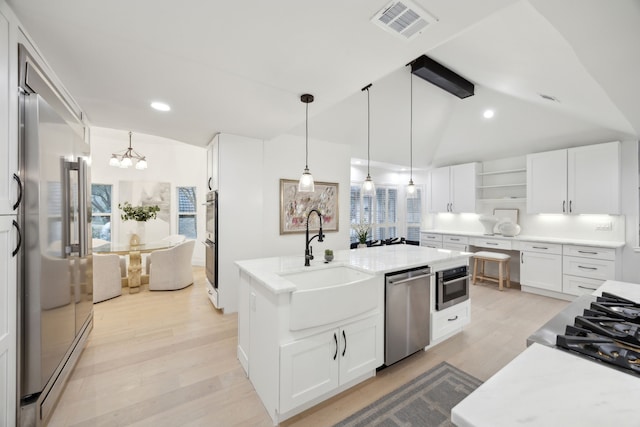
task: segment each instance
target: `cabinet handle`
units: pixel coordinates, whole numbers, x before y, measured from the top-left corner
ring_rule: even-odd
[[[485,244],[490,245],[498,245],[498,243],[492,242],[485,242]]]
[[[458,238],[450,238],[451,241],[460,241],[460,239]]]
[[[342,353],[342,357],[344,357],[346,353],[347,343],[345,331],[343,329],[342,334],[344,342],[343,352]]]
[[[15,227],[18,234],[18,241],[16,247],[12,252],[12,256],[15,257],[18,253],[22,244],[22,238],[20,229],[19,225],[16,220],[13,220],[13,226]]]
[[[524,254],[523,252],[520,253],[521,257],[521,264],[525,263],[524,262],[523,258]]]
[[[587,286],[578,285],[578,288],[590,290],[595,291],[596,289],[597,288],[585,287]]]
[[[334,332],[335,350],[334,357],[333,355],[333,360],[336,360],[338,352],[338,341],[336,333]]]
[[[572,210],[572,202],[570,199],[569,204],[569,211],[571,214]]]
[[[209,177],[208,182],[207,186],[208,185],[209,190],[212,190],[212,184],[211,186],[212,181],[212,177]]]
[[[578,253],[585,254],[597,255],[598,253],[599,252],[587,251],[578,250]]]
[[[578,265],[578,268],[590,270],[598,270],[598,268],[593,267],[589,267]]]
[[[548,250],[550,248],[546,247],[532,246],[532,248],[544,250]]]
[[[448,321],[454,321],[458,319],[458,315],[454,316],[456,317],[450,318],[449,317]]]
[[[562,212],[565,213],[566,211],[565,206],[566,208],[566,201],[563,201],[563,205]]]
[[[14,173],[13,175],[13,179],[17,182],[19,191],[17,200],[13,206],[13,210],[16,210],[19,206],[22,200],[23,194],[23,187],[20,179],[18,175]]]

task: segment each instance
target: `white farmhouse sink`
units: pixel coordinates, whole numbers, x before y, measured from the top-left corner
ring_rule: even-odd
[[[327,268],[306,270],[293,273],[287,273],[281,274],[282,277],[295,284],[298,290],[306,290],[324,288],[356,282],[369,279],[375,276],[344,266],[336,266]]]
[[[291,330],[298,330],[328,324],[352,317],[377,308],[379,304],[379,290],[377,285],[382,282],[382,278],[343,266],[336,266],[327,268],[282,274],[281,276],[295,284],[298,289],[291,294],[290,307],[290,318],[289,325]]]

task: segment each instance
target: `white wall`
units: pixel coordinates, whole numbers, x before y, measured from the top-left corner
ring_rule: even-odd
[[[263,183],[264,211],[262,211],[264,256],[297,255],[304,256],[305,244],[305,233],[279,235],[280,203],[280,179],[299,180],[305,165],[305,138],[289,135],[282,135],[264,143],[264,170]],[[335,182],[339,184],[339,232],[325,232],[325,240],[322,244],[315,240],[312,244],[316,256],[322,256],[324,249],[349,249],[349,199],[350,177],[350,146],[309,139],[309,169],[315,181]]]
[[[198,240],[204,235],[205,215],[204,203],[206,191],[206,149],[165,138],[142,134],[132,133],[132,148],[146,157],[149,165],[146,170],[137,170],[133,167],[122,169],[110,166],[108,163],[112,153],[119,152],[127,148],[129,141],[128,131],[94,127],[91,131],[91,174],[92,184],[112,184],[112,236],[118,236],[122,224],[118,207],[119,181],[171,182],[171,209],[170,234],[177,234],[177,186],[197,186],[197,226]],[[194,251],[193,260],[194,265],[204,265],[204,246],[197,241]],[[147,239],[155,238],[147,232]]]

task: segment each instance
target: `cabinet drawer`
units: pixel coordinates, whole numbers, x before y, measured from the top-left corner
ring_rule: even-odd
[[[421,241],[440,242],[442,242],[442,236],[441,234],[431,233],[421,232],[420,235]]]
[[[421,241],[420,246],[424,247],[437,248],[441,248],[443,247],[442,242],[437,242]]]
[[[591,259],[579,257],[567,256],[563,256],[563,273],[565,274],[596,279],[606,280],[615,278],[615,261]]]
[[[563,248],[561,244],[557,244],[542,242],[521,242],[520,247],[520,251],[536,252],[543,253],[562,254]]]
[[[593,293],[605,280],[587,278],[569,275],[565,274],[563,277],[563,293],[578,296],[589,294]]]
[[[443,243],[463,244],[467,245],[469,240],[468,236],[452,235],[443,235],[442,238]]]
[[[443,243],[442,246],[443,249],[453,250],[457,251],[466,252],[468,251],[468,246],[464,244],[452,243]]]
[[[469,244],[477,247],[492,248],[497,249],[512,250],[512,242],[508,240],[497,239],[485,238],[469,238]]]
[[[441,311],[436,311],[432,313],[431,338],[431,342],[434,342],[447,335],[455,331],[460,329],[470,321],[470,305],[468,300]]]
[[[615,261],[615,249],[611,248],[594,247],[584,246],[568,245],[564,245],[563,250],[564,255],[577,256],[577,257],[592,258]]]

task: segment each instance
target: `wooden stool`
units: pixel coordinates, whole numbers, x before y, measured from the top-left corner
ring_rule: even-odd
[[[509,264],[510,256],[506,254],[484,251],[474,253],[474,269],[472,281],[473,285],[475,285],[477,279],[481,280],[486,280],[498,283],[500,292],[503,290],[503,279],[506,278],[506,282],[506,286],[510,288],[510,273]],[[498,263],[499,274],[498,278],[485,275],[484,265],[486,261]],[[480,272],[478,269],[478,263],[480,260]],[[505,269],[506,271],[506,277],[505,276]]]

